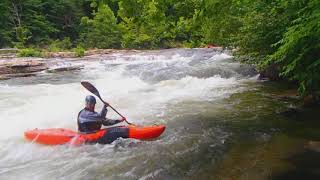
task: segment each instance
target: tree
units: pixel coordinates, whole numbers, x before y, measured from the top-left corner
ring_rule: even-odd
[[[319,100],[320,96],[320,22],[320,2],[317,0],[309,0],[306,5],[302,6],[298,12],[299,16],[294,19],[290,25],[285,33],[283,38],[275,45],[279,48],[274,52],[267,58],[268,62],[274,62],[280,64],[283,70],[282,75],[286,77],[299,83],[299,90],[302,95],[307,95],[311,94]]]
[[[120,46],[121,34],[119,29],[117,25],[117,21],[111,9],[106,5],[100,5],[97,12],[93,14],[95,18],[91,19],[87,17],[83,17],[81,20],[82,29],[81,37],[84,43],[87,47],[110,48],[119,48]]]
[[[119,11],[118,13],[122,21],[120,24],[123,34],[122,47],[137,48],[153,48],[160,47],[163,42],[163,39],[167,38],[169,33],[168,29],[168,25],[166,21],[164,9],[161,7],[159,3],[152,0],[146,0],[142,1],[138,0],[127,0],[119,2]]]
[[[12,41],[12,37],[11,37],[14,32],[11,27],[10,23],[8,19],[9,16],[10,18],[10,12],[8,8],[6,8],[10,6],[10,4],[9,0],[2,0],[0,3],[0,11],[1,15],[0,18],[0,23],[2,27],[0,29],[0,48],[6,46],[10,45],[11,41]]]

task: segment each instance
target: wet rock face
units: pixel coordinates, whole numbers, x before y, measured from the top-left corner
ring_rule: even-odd
[[[12,61],[0,63],[0,75],[2,78],[0,79],[7,79],[13,77],[23,77],[30,76],[34,75],[35,72],[39,72],[48,69],[45,63],[37,60],[12,60]]]
[[[0,58],[15,58],[17,53],[18,53],[19,50],[15,48],[7,48],[3,49],[0,49]]]
[[[284,79],[279,75],[280,73],[280,68],[279,66],[275,64],[272,64],[270,65],[266,68],[260,72],[259,79],[269,79],[273,81],[277,81],[282,80]]]
[[[73,65],[75,66],[70,65],[69,66],[55,67],[47,69],[46,72],[52,73],[56,72],[71,71],[79,70],[83,68],[85,66],[81,65]]]
[[[75,53],[73,52],[47,52],[44,56],[47,58],[72,58],[76,57]]]

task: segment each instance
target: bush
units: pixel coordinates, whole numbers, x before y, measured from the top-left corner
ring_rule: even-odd
[[[83,57],[85,53],[85,49],[80,46],[76,46],[78,47],[74,48],[74,50],[76,57]]]
[[[49,46],[48,49],[50,52],[57,52],[62,50],[58,47],[58,41],[60,40],[54,40],[56,41],[52,41]]]
[[[298,11],[299,17],[294,20],[290,27],[287,28],[282,40],[278,42],[275,46],[280,46],[272,55],[268,56],[268,62],[275,62],[281,65],[282,69],[282,75],[290,79],[299,83],[299,90],[300,94],[305,96],[310,95],[318,99],[320,96],[320,27],[319,29],[320,12],[319,8],[320,6],[320,2],[317,0],[311,0],[304,6]]]
[[[63,50],[70,50],[72,47],[72,43],[70,38],[68,37],[66,38],[65,38],[62,40],[56,40],[52,41],[50,45],[49,46],[49,51],[53,52],[57,52]]]
[[[85,47],[109,48],[116,48],[120,47],[120,42],[121,36],[119,28],[117,24],[117,20],[113,12],[108,5],[101,5],[103,6],[99,6],[98,10],[95,14],[94,12],[94,18],[92,19],[87,18],[89,17],[83,17],[81,20],[82,31],[80,36],[83,43],[85,43]]]
[[[26,49],[21,49],[17,55],[19,57],[42,57],[42,52],[39,50],[31,48],[24,48]]]
[[[61,49],[67,50],[72,48],[72,43],[70,38],[68,37],[64,38],[61,42],[60,40],[60,43],[58,44]]]

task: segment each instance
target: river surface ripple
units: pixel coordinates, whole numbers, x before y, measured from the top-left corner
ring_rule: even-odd
[[[258,123],[260,118],[265,118],[283,105],[272,103],[263,91],[263,86],[257,80],[257,74],[253,67],[238,63],[229,54],[213,49],[169,49],[171,50],[141,51],[128,53],[122,52],[104,55],[93,60],[68,62],[85,66],[81,70],[69,72],[49,73],[43,72],[34,77],[17,78],[0,82],[0,120],[2,124],[0,134],[0,179],[175,179],[204,177],[202,179],[223,177],[223,169],[229,166],[225,156],[237,156],[229,146],[235,142],[235,137],[242,137],[242,142],[253,137],[262,142],[270,140],[273,134],[279,131],[278,126],[268,124],[253,126],[247,124]],[[28,129],[61,127],[75,129],[77,112],[83,108],[84,97],[89,94],[80,84],[82,80],[90,81],[99,89],[102,96],[122,113],[133,123],[142,125],[165,124],[167,128],[164,134],[158,139],[151,141],[141,141],[129,139],[119,139],[109,145],[85,145],[75,148],[68,145],[58,146],[46,146],[34,144],[23,139],[23,132]],[[114,112],[109,111],[108,117],[118,117]],[[98,102],[97,109],[101,108],[102,104]],[[240,147],[237,152],[242,152]]]

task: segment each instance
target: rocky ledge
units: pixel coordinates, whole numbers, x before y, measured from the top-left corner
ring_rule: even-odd
[[[48,69],[47,64],[39,60],[35,60],[25,59],[23,60],[19,59],[15,59],[13,60],[0,62],[0,80],[7,79],[14,77],[22,77],[31,76],[38,72]]]

